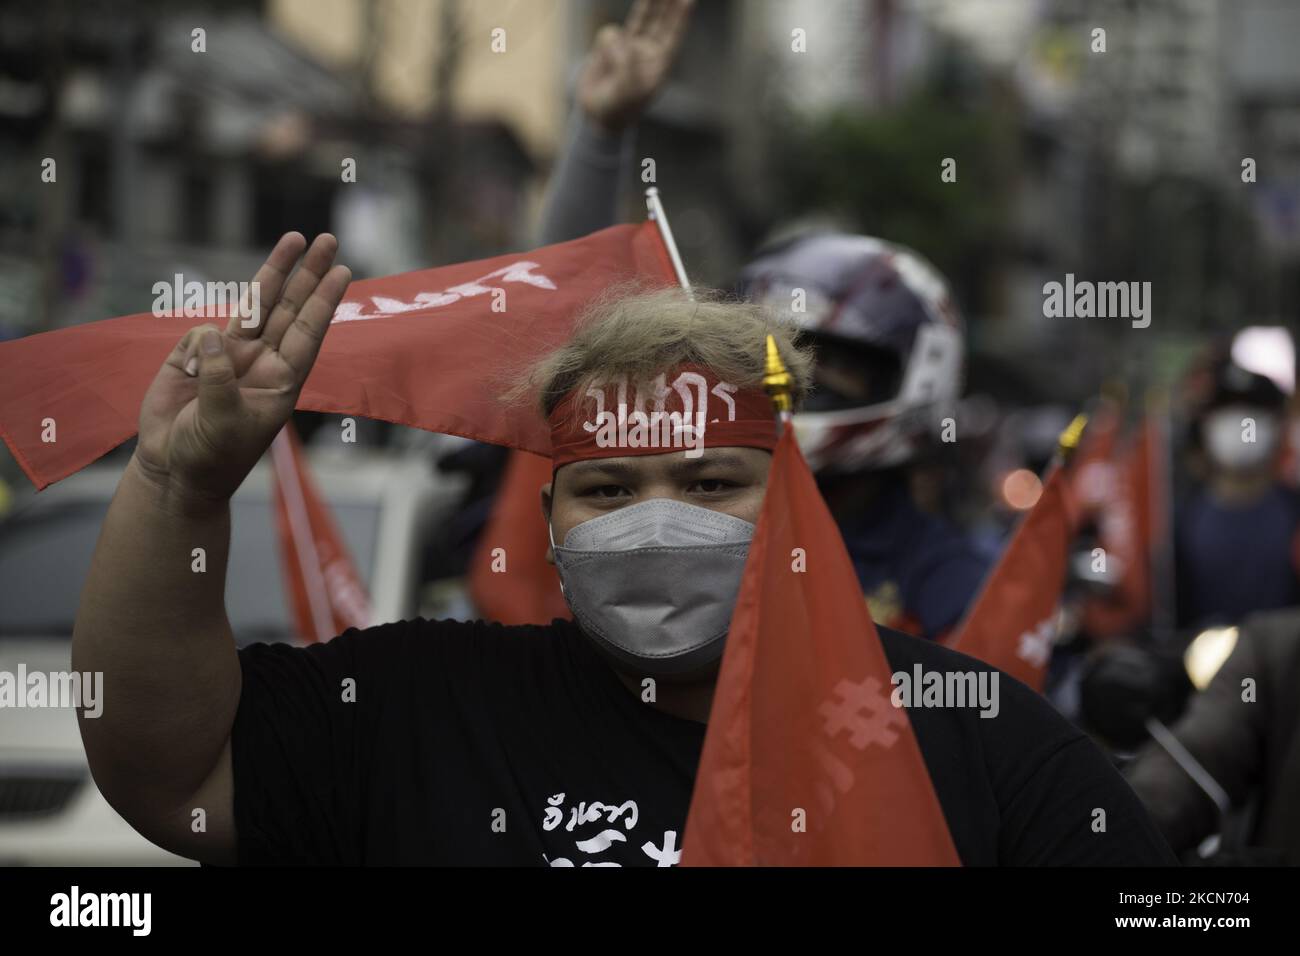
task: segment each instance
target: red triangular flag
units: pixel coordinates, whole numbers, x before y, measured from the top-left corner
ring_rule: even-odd
[[[1112,595],[1090,599],[1084,607],[1082,625],[1089,634],[1101,638],[1113,637],[1135,632],[1148,622],[1152,613],[1153,549],[1163,530],[1164,500],[1152,500],[1164,488],[1160,470],[1160,435],[1155,421],[1149,418],[1140,423],[1116,466],[1113,494],[1103,507],[1099,519],[1099,540],[1108,561],[1113,561],[1118,570],[1118,583]]]
[[[951,642],[953,648],[996,667],[1036,689],[1042,690],[1057,626],[1057,611],[1063,592],[1071,543],[1076,527],[1074,508],[1070,497],[1068,471],[1054,463],[1033,508],[1025,515]]]
[[[363,628],[371,624],[368,594],[329,509],[315,485],[292,423],[285,425],[273,441],[271,449],[275,514],[283,576],[299,636],[308,641],[326,641],[351,627]]]
[[[513,452],[510,457],[493,505],[491,516],[471,560],[468,581],[469,592],[479,614],[486,619],[506,624],[548,624],[555,618],[570,618],[571,614],[563,597],[557,570],[545,560],[549,542],[547,527],[541,511],[539,488],[551,481],[551,460],[525,452]]]
[[[675,274],[655,222],[616,226],[574,241],[522,253],[351,283],[297,403],[298,409],[359,415],[549,455],[549,430],[538,414],[522,414],[500,402],[500,395],[535,358],[567,341],[580,309],[612,283],[638,278],[652,285],[675,284]],[[38,489],[79,470],[135,434],[142,398],[168,354],[187,329],[212,318],[160,318],[146,313],[76,326],[0,344],[0,435]]]
[[[1089,414],[1087,424],[1079,446],[1070,458],[1069,475],[1071,499],[1076,503],[1080,522],[1101,514],[1106,504],[1115,494],[1116,469],[1115,456],[1122,423],[1122,408],[1118,402],[1103,395]]]
[[[891,703],[891,671],[839,532],[787,427],[774,453],[765,499],[737,600],[714,698],[683,842],[682,865],[960,865],[959,859],[906,711]],[[802,809],[805,828],[796,827]]]

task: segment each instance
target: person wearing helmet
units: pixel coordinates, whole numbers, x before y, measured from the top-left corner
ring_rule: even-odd
[[[1286,402],[1285,393],[1270,379],[1242,368],[1225,357],[1214,363],[1211,391],[1192,424],[1190,445],[1204,478],[1176,509],[1175,552],[1179,625],[1192,628],[1237,623],[1249,613],[1300,605],[1300,576],[1297,565],[1297,534],[1300,530],[1300,496],[1277,480]]]
[[[800,236],[762,253],[742,271],[738,289],[743,296],[794,318],[817,355],[814,393],[794,422],[800,446],[839,525],[876,619],[926,637],[937,637],[956,625],[985,577],[988,564],[969,541],[944,520],[917,507],[908,489],[908,469],[932,450],[945,418],[954,414],[962,379],[964,337],[961,319],[942,276],[916,252],[878,238],[836,232]]]
[[[828,232],[801,235],[764,250],[740,273],[738,292],[795,318],[818,356],[813,394],[794,422],[800,445],[841,528],[876,621],[929,639],[942,636],[957,624],[988,572],[988,561],[967,538],[945,520],[918,507],[909,490],[909,472],[933,447],[942,419],[951,412],[962,383],[964,340],[962,321],[941,275],[919,253],[875,237]],[[683,35],[691,4],[680,0],[636,4],[626,25],[602,27],[579,77],[568,142],[560,154],[544,206],[538,240],[541,245],[567,241],[615,224],[619,186],[632,166],[635,123],[665,79]]]

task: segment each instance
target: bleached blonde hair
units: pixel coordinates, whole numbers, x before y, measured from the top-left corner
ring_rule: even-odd
[[[626,377],[631,385],[647,385],[658,375],[683,364],[695,364],[740,387],[761,387],[765,369],[767,334],[774,336],[781,358],[792,378],[792,397],[796,409],[810,390],[813,365],[812,349],[795,343],[796,327],[760,305],[729,298],[717,291],[695,290],[693,299],[677,287],[651,290],[624,285],[612,288],[588,305],[577,321],[571,339],[527,370],[507,392],[507,400],[520,401],[533,397],[545,418],[569,392],[597,381]]]

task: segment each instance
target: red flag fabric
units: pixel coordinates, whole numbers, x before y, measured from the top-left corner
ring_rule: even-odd
[[[359,415],[549,455],[549,431],[542,417],[510,410],[497,397],[534,357],[567,341],[576,314],[587,301],[612,283],[636,278],[655,285],[676,284],[675,275],[655,223],[615,226],[574,241],[526,252],[351,283],[297,403],[297,409]],[[158,317],[145,313],[34,335],[0,345],[0,435],[38,489],[79,470],[135,434],[142,395],[185,330],[212,318]]]
[[[285,588],[289,597],[299,636],[310,642],[327,641],[351,627],[364,628],[370,624],[369,598],[362,578],[357,571],[328,506],[317,490],[292,423],[285,426],[272,442],[273,500]]]
[[[1075,511],[1069,488],[1068,472],[1059,465],[1053,465],[1037,502],[1021,522],[950,643],[953,648],[996,667],[1036,689],[1042,691],[1057,625],[1057,611],[1064,588],[1070,543],[1076,528]]]
[[[1080,522],[1101,514],[1107,502],[1113,498],[1115,491],[1116,471],[1115,456],[1122,423],[1122,406],[1114,400],[1103,396],[1091,413],[1079,446],[1070,458],[1069,477],[1072,499],[1077,504]]]
[[[571,614],[564,599],[556,569],[544,560],[550,539],[540,506],[539,489],[551,480],[551,460],[526,452],[513,452],[493,504],[493,511],[472,559],[468,579],[469,592],[477,610],[484,618],[506,624],[547,624],[556,618],[570,618]]]
[[[1107,559],[1118,565],[1118,582],[1114,595],[1090,599],[1084,607],[1082,626],[1092,637],[1103,638],[1121,636],[1142,627],[1149,619],[1152,611],[1152,548],[1164,530],[1160,521],[1164,506],[1153,507],[1153,492],[1163,486],[1158,470],[1160,439],[1156,424],[1150,418],[1141,423],[1116,464],[1112,495],[1099,515],[1099,540]]]
[[[893,706],[890,667],[862,597],[859,583],[837,528],[787,426],[775,451],[762,512],[754,535],[725,650],[684,835],[681,865],[961,865],[906,710]]]

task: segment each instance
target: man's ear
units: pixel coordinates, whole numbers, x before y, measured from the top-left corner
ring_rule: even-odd
[[[552,483],[548,483],[542,486],[540,490],[540,502],[543,517],[549,528],[551,518],[552,508]],[[550,564],[555,564],[554,556],[554,552],[548,541],[548,545],[546,553],[546,561]]]

